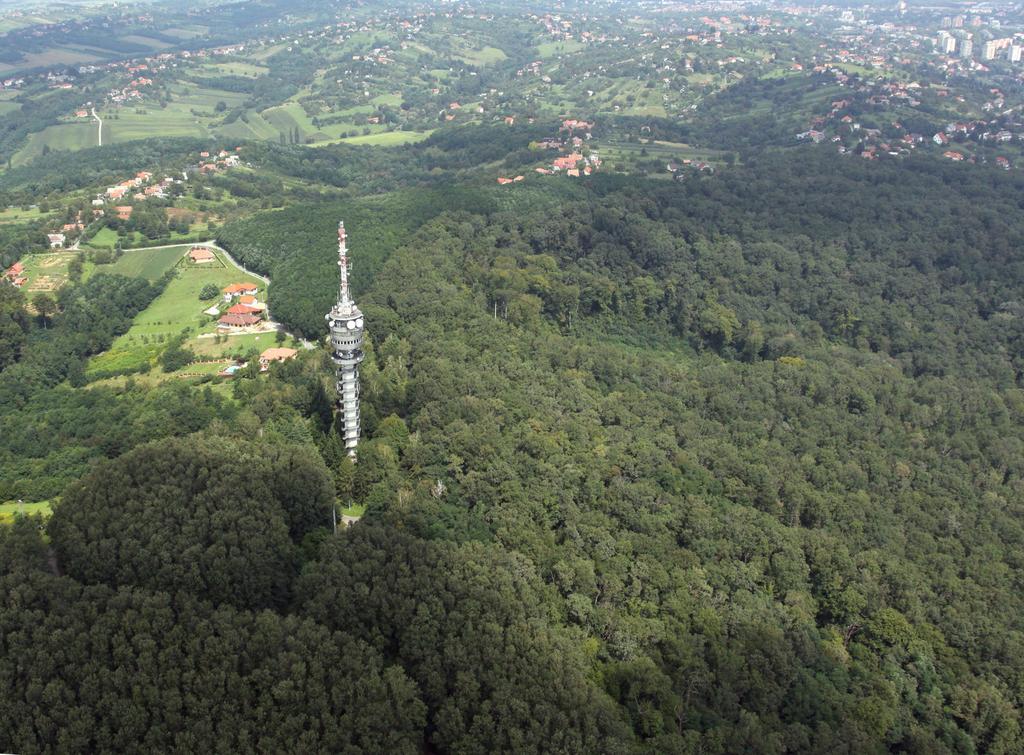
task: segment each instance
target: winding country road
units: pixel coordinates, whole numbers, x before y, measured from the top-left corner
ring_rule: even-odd
[[[103,146],[102,134],[102,130],[103,122],[100,118],[96,112],[95,107],[91,107],[91,113],[93,117],[98,123],[98,142],[97,146]]]

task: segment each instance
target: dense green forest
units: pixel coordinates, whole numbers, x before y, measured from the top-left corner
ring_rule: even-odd
[[[246,264],[271,274],[274,315],[310,338],[324,335],[323,315],[335,294],[333,226],[347,221],[359,300],[372,338],[362,370],[363,436],[355,466],[344,455],[330,412],[330,365],[321,349],[260,376],[239,374],[230,390],[76,387],[81,356],[102,347],[160,287],[98,277],[71,289],[47,323],[14,296],[0,308],[3,467],[62,494],[48,523],[22,518],[0,536],[0,749],[193,749],[198,741],[219,749],[480,752],[1018,752],[1024,699],[1021,323],[1022,178],[934,162],[866,163],[808,149],[800,161],[768,154],[712,176],[667,183],[610,176],[563,188],[526,184],[514,193],[471,184],[443,193],[423,188],[265,212],[219,229],[225,244]],[[76,313],[90,284],[109,302],[87,338]],[[333,498],[367,507],[361,522],[333,536],[330,511]]]

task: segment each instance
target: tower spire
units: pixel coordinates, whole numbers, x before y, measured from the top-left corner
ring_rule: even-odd
[[[347,252],[346,233],[343,221],[339,221],[338,229],[339,257],[340,280],[339,299],[339,303],[347,303],[351,301],[348,281],[349,269],[347,257]]]

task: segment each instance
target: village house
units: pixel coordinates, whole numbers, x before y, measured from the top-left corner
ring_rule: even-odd
[[[574,152],[568,155],[557,158],[551,163],[554,170],[571,170],[575,169],[579,162],[583,160],[582,154]]]
[[[251,296],[255,297],[258,292],[258,286],[254,283],[233,283],[223,289],[224,301],[230,301],[236,297],[245,296]]]
[[[296,357],[298,352],[294,349],[283,347],[273,347],[265,350],[259,357],[260,371],[264,372],[268,370],[271,363],[278,363],[287,361]]]
[[[237,303],[227,309],[226,314],[258,314],[261,310],[250,306],[239,303]]]
[[[3,275],[3,279],[8,281],[17,288],[21,288],[23,286],[27,279],[24,274],[24,266],[20,261],[14,263]]]
[[[238,303],[247,307],[254,312],[261,312],[265,309],[265,305],[259,302],[254,295],[244,294],[238,297]]]
[[[117,218],[122,221],[126,221],[130,219],[133,211],[133,206],[117,206],[114,208]]]
[[[206,247],[200,246],[193,246],[188,253],[190,260],[195,264],[202,264],[214,262],[216,258],[212,251]]]
[[[48,241],[50,248],[63,248],[66,238],[63,233],[51,233],[47,235]]]
[[[246,314],[226,314],[220,317],[218,321],[218,330],[228,330],[237,329],[255,326],[261,322],[261,317],[254,314],[248,313]]]

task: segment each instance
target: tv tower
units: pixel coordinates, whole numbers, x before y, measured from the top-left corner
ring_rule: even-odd
[[[354,459],[360,434],[359,385],[359,366],[364,357],[362,349],[364,330],[363,315],[351,297],[349,289],[349,265],[347,257],[346,234],[343,222],[339,222],[338,228],[340,285],[338,301],[325,317],[329,324],[332,353],[332,360],[336,366],[337,384],[337,415],[340,419],[343,438],[347,454]]]

